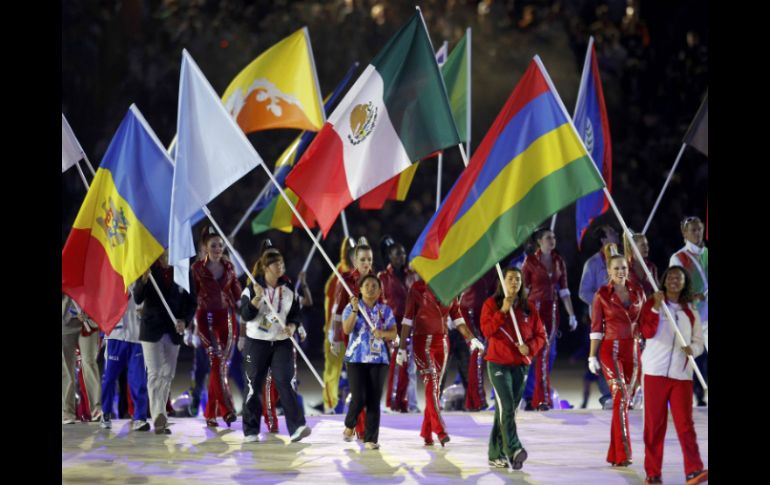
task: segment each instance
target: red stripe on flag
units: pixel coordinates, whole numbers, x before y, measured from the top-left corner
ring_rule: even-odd
[[[450,192],[426,237],[420,256],[430,259],[438,259],[440,244],[453,224],[461,208],[486,161],[500,134],[514,116],[520,112],[530,101],[548,91],[549,87],[537,64],[533,60],[529,67],[509,98],[490,129],[473,155],[466,170],[462,173],[456,187]]]
[[[99,324],[102,331],[109,335],[126,311],[128,295],[125,290],[122,276],[112,267],[106,252],[100,241],[92,237],[89,229],[79,229],[73,228],[62,252],[62,291],[74,299],[86,314]]]
[[[327,122],[303,155],[297,165],[288,175],[286,179],[286,185],[292,189],[313,214],[323,232],[325,238],[340,212],[354,200],[349,191],[344,167],[342,143],[332,125]]]

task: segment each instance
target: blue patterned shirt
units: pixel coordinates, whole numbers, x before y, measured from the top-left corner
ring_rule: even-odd
[[[389,364],[388,349],[383,339],[374,338],[370,328],[360,311],[352,331],[349,337],[349,341],[345,355],[345,362],[351,363]],[[368,308],[364,302],[360,300],[361,305],[365,308],[369,315],[370,319],[378,330],[388,330],[395,327],[396,323],[391,308],[383,303],[376,303],[373,308]],[[345,308],[342,315],[343,321],[347,320],[353,310],[349,303]]]

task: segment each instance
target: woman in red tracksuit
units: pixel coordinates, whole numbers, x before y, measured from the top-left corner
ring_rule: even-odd
[[[538,248],[536,252],[527,256],[522,266],[525,286],[528,290],[528,298],[533,304],[546,330],[547,337],[545,345],[540,353],[533,357],[534,371],[530,369],[529,378],[533,379],[533,384],[527,385],[527,398],[531,398],[532,407],[537,410],[546,411],[553,408],[550,374],[556,354],[556,337],[560,322],[558,306],[558,300],[561,299],[569,317],[570,332],[577,328],[577,322],[572,305],[567,280],[567,273],[565,261],[555,249],[556,241],[554,233],[545,227],[535,232],[532,238]]]
[[[630,392],[635,385],[639,371],[637,334],[639,333],[638,320],[645,297],[641,287],[628,281],[628,264],[624,256],[617,254],[617,247],[613,244],[608,246],[611,254],[607,256],[609,280],[608,284],[600,288],[595,295],[592,306],[591,344],[588,365],[590,371],[596,375],[601,369],[611,389],[613,398],[613,415],[611,429],[611,440],[606,460],[614,466],[627,466],[631,464],[632,454],[627,413],[630,400]]]
[[[197,297],[197,307],[195,315],[196,328],[202,343],[208,354],[211,372],[208,387],[208,400],[204,414],[207,426],[217,427],[217,416],[222,416],[228,427],[236,418],[232,395],[227,378],[230,362],[238,337],[238,326],[236,318],[237,305],[240,299],[241,287],[237,279],[233,264],[223,257],[224,251],[224,240],[209,226],[203,229],[201,241],[206,256],[192,264],[191,271]]]
[[[440,414],[440,385],[448,357],[448,330],[447,317],[451,317],[451,326],[459,331],[473,349],[484,349],[483,344],[470,332],[461,313],[457,297],[448,306],[441,303],[423,280],[417,280],[411,287],[407,296],[406,307],[402,324],[402,330],[397,361],[397,365],[403,365],[408,359],[406,347],[408,339],[414,327],[413,348],[414,356],[418,371],[425,385],[426,402],[421,433],[426,446],[433,446],[433,433],[437,435],[442,446],[451,440]]]
[[[513,267],[505,269],[504,280],[506,292],[499,283],[496,293],[485,301],[481,311],[481,329],[487,340],[488,347],[486,355],[488,376],[495,393],[497,404],[488,447],[489,465],[495,467],[505,467],[510,463],[513,469],[521,469],[528,455],[517,435],[515,420],[515,414],[522,396],[531,356],[535,355],[544,347],[546,340],[545,330],[539,315],[524,297],[522,272],[517,268]],[[523,344],[519,345],[516,332],[509,312],[513,307]]]
[[[642,308],[641,319],[641,333],[647,340],[647,346],[642,356],[644,371],[644,429],[646,485],[662,484],[661,473],[669,405],[684,457],[684,468],[687,485],[694,485],[707,481],[708,475],[700,456],[692,415],[693,403],[693,367],[687,356],[697,357],[704,352],[704,338],[698,311],[692,306],[693,300],[692,286],[687,272],[682,266],[671,266],[664,272],[661,280],[664,290],[654,294],[654,299],[648,300]],[[687,345],[682,347],[661,307],[665,303],[674,317],[675,322]]]

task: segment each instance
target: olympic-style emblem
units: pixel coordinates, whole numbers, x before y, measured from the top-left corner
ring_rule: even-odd
[[[586,117],[584,125],[584,142],[589,153],[593,153],[594,141],[594,132],[592,124],[590,118]]]
[[[349,140],[354,146],[360,143],[374,130],[377,119],[377,108],[371,101],[366,104],[360,104],[354,107],[350,115],[350,128],[352,133],[347,135]]]
[[[125,243],[127,230],[129,224],[125,215],[123,208],[117,208],[110,196],[107,201],[102,203],[101,206],[104,213],[104,217],[97,217],[96,221],[106,234],[112,248]]]

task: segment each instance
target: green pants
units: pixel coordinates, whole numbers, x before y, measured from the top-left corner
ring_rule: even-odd
[[[487,361],[488,376],[495,393],[496,403],[493,428],[490,435],[488,451],[489,460],[503,459],[510,458],[516,450],[523,448],[517,434],[515,420],[515,413],[522,397],[526,378],[529,366],[525,365],[502,365]]]

